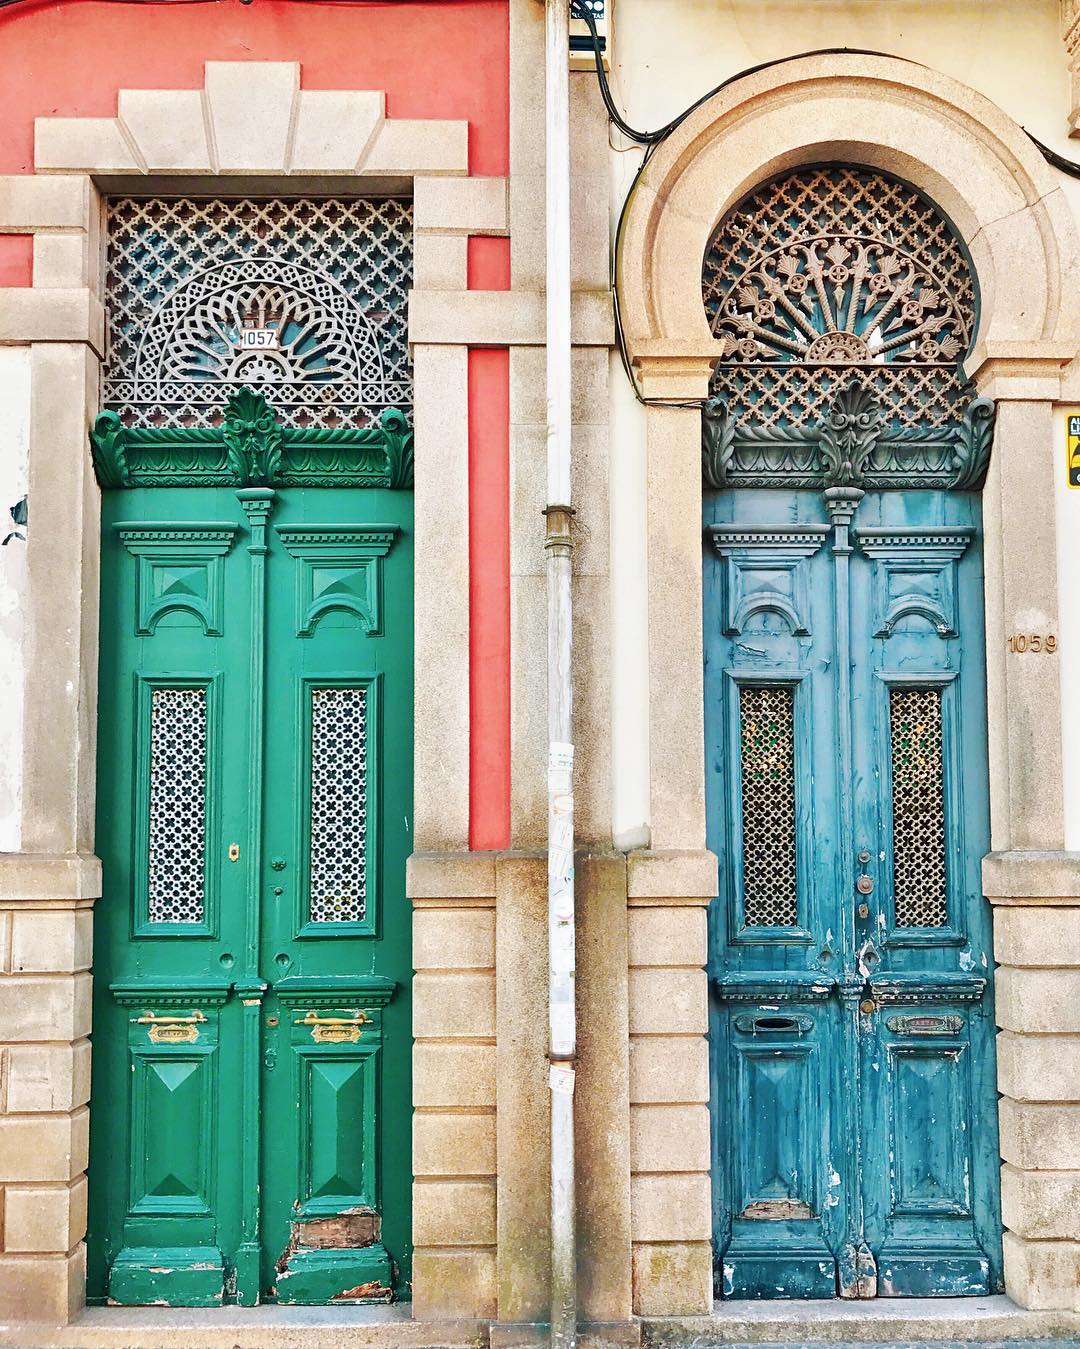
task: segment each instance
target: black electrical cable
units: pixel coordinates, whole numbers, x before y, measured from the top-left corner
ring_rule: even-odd
[[[1074,178],[1080,178],[1080,163],[1070,160],[1054,151],[1025,128],[1021,127],[1022,131],[1035,146],[1050,165]]]
[[[760,63],[738,71],[710,89],[665,125],[654,131],[640,131],[628,125],[615,106],[606,73],[603,67],[600,42],[595,17],[582,0],[570,0],[572,16],[583,20],[588,28],[594,52],[594,60],[602,97],[611,122],[626,136],[637,143],[649,146],[656,146],[669,136],[695,111],[732,83],[775,66],[819,55],[848,54],[875,56],[888,56],[891,54],[875,50],[846,47],[831,47],[806,51]],[[923,65],[908,58],[895,58],[917,65]]]

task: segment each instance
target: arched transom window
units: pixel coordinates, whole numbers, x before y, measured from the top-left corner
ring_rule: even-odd
[[[973,393],[960,364],[972,344],[976,325],[976,282],[965,249],[945,216],[912,187],[883,173],[854,165],[803,168],[761,185],[723,218],[709,243],[703,265],[703,296],[713,335],[724,347],[712,379],[709,413],[715,434],[723,433],[726,458],[715,466],[718,486],[739,481],[768,482],[771,467],[790,485],[794,475],[814,483],[828,476],[828,456],[820,445],[821,431],[842,395],[848,412],[873,426],[873,443],[858,470],[867,485],[970,486],[984,468],[992,409],[981,403],[973,415],[985,445],[971,446]],[[978,453],[983,463],[971,464],[969,451]]]
[[[131,427],[204,427],[221,425],[229,401],[245,386],[265,397],[286,424],[302,428],[368,427],[388,408],[408,411],[412,396],[406,329],[407,296],[412,276],[412,204],[394,199],[182,200],[117,199],[108,203],[107,348],[103,403]]]

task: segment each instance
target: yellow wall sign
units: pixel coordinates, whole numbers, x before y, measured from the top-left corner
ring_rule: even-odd
[[[1070,488],[1080,488],[1080,415],[1068,415],[1067,421],[1066,456],[1067,481]]]

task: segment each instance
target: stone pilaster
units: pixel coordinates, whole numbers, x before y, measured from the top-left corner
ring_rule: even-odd
[[[414,906],[413,1170],[413,1310],[418,1321],[444,1317],[488,1318],[495,1314],[496,1170],[496,1116],[495,861],[488,854],[413,854],[408,863],[408,890]]]
[[[708,1024],[706,907],[716,886],[716,858],[704,851],[691,853],[631,853],[628,858],[628,950],[629,974],[631,1222],[634,1313],[643,1317],[703,1315],[712,1307],[712,1219],[710,1165]]]
[[[85,1299],[87,1163],[89,1123],[92,903],[100,893],[100,867],[95,858],[9,857],[0,861],[0,1180],[3,1220],[0,1242],[0,1307],[6,1320],[68,1322]]]
[[[1056,654],[1014,652],[1008,639],[1014,633],[1058,634],[1059,583],[1054,512],[1043,513],[1037,531],[1025,522],[1032,499],[1052,500],[1057,427],[1054,409],[1066,352],[1033,350],[986,358],[975,375],[980,389],[998,403],[994,450],[983,494],[986,568],[985,584],[992,852],[983,861],[983,887],[994,908],[999,1107],[1006,1290],[1016,1303],[1029,1308],[1074,1308],[1080,1276],[1080,1230],[1071,1198],[1080,1195],[1080,1077],[1073,1063],[1080,1023],[1080,855],[1065,852],[1062,802],[1061,677]]]
[[[993,902],[998,1036],[998,1072],[1005,1266],[1007,1293],[1020,1305],[1033,1308],[1074,1308],[1080,1286],[1080,977],[1080,854],[1020,851],[991,854],[984,862],[984,889]]]

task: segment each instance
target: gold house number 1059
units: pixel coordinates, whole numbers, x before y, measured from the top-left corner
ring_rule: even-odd
[[[1057,648],[1057,635],[1027,634],[1011,634],[1007,639],[1008,647],[1010,652],[1019,654],[1030,653],[1054,653]]]

